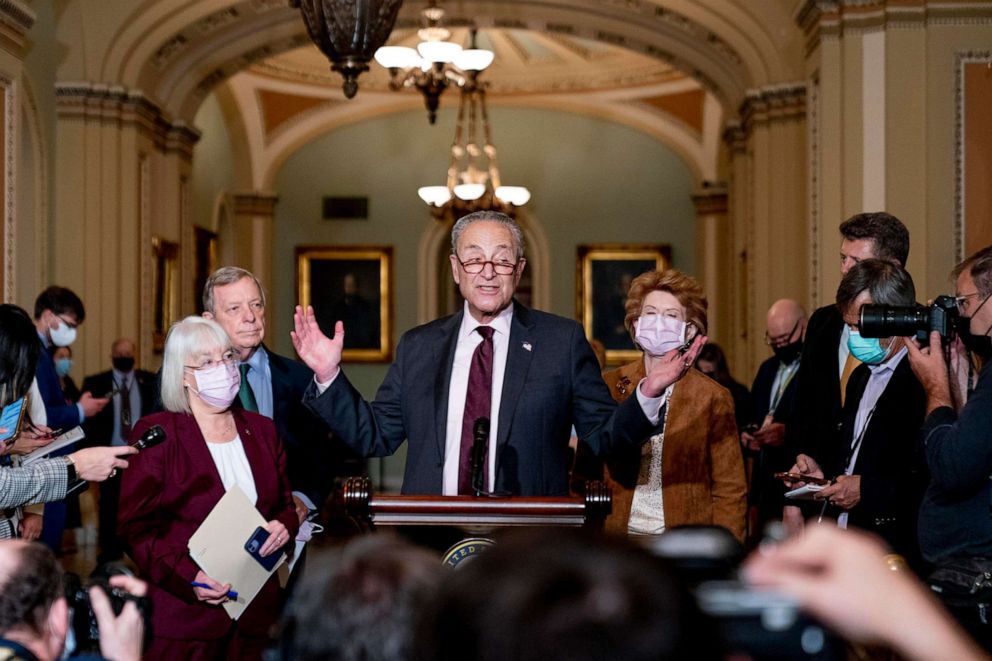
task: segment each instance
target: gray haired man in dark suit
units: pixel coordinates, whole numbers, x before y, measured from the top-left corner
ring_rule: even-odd
[[[639,384],[636,395],[618,408],[601,378],[599,364],[578,322],[524,307],[513,298],[526,262],[520,229],[511,217],[487,210],[462,217],[453,227],[450,260],[453,278],[466,302],[461,312],[415,328],[404,334],[397,347],[396,358],[372,403],[365,402],[340,369],[345,329],[339,320],[331,340],[319,329],[312,309],[296,308],[293,342],[301,358],[314,371],[315,379],[308,389],[304,401],[355,451],[365,456],[389,456],[409,439],[403,493],[456,495],[474,492],[471,463],[467,460],[482,419],[489,419],[488,442],[481,466],[483,491],[530,496],[567,495],[571,427],[597,456],[643,442],[661,418],[666,388],[688,370],[706,339],[700,335],[683,354],[663,362]]]

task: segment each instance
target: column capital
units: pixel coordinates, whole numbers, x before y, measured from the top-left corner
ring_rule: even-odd
[[[725,182],[703,182],[702,187],[696,190],[691,196],[697,215],[709,215],[726,214],[728,211],[728,188]]]
[[[191,160],[193,147],[200,137],[200,132],[181,121],[174,121],[164,113],[161,107],[138,90],[130,90],[121,86],[82,81],[84,82],[56,82],[56,112],[59,117],[116,122],[121,125],[133,125],[150,137],[158,148],[165,152],[177,152]]]
[[[806,83],[801,81],[774,84],[748,90],[739,109],[743,130],[747,135],[755,126],[806,117]]]
[[[236,191],[228,194],[234,214],[239,215],[265,216],[274,217],[275,213],[275,206],[278,200],[278,195],[270,191]]]
[[[26,35],[36,21],[36,15],[31,9],[19,0],[0,0],[0,42],[18,55],[23,57],[26,43]]]

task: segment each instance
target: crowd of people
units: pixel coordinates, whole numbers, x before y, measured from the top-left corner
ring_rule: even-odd
[[[260,659],[268,652],[285,659],[646,659],[723,658],[731,651],[698,607],[678,567],[650,553],[652,539],[685,525],[716,528],[753,554],[739,572],[751,589],[774,588],[848,642],[883,646],[907,658],[982,658],[992,647],[992,513],[992,338],[992,246],[957,265],[954,302],[933,313],[917,306],[917,292],[908,270],[909,232],[888,213],[861,213],[841,224],[841,282],[834,302],[809,315],[795,299],[777,300],[768,311],[765,341],[772,355],[761,364],[749,389],[732,379],[721,347],[707,342],[707,299],[698,281],[674,268],[633,277],[623,302],[624,326],[642,354],[631,363],[603,372],[580,323],[523,306],[513,297],[526,263],[521,229],[503,213],[475,212],[454,223],[449,265],[465,306],[457,313],[405,332],[385,379],[371,402],[352,385],[342,363],[346,324],[322,329],[312,308],[296,308],[291,336],[299,362],[265,346],[265,288],[249,271],[228,265],[211,274],[203,290],[203,314],[178,321],[169,331],[158,375],[137,369],[134,341],[121,337],[111,344],[111,370],[87,377],[78,390],[68,379],[72,344],[86,311],[72,290],[52,286],[37,297],[33,318],[16,305],[0,305],[0,406],[23,403],[28,412],[0,451],[0,545],[0,652],[22,659],[57,659],[71,634],[57,559],[73,492],[87,482],[99,482],[100,562],[126,559],[138,577],[118,576],[89,592],[103,658]],[[545,531],[500,537],[495,547],[452,571],[433,553],[379,533],[309,555],[304,547],[338,478],[362,470],[364,458],[390,455],[406,444],[403,494],[502,497],[579,495],[589,479],[603,480],[612,488],[613,504],[602,536]],[[256,552],[261,560],[284,553],[294,562],[292,574],[274,572],[254,596],[238,598],[238,586],[205,572],[190,550],[190,540],[225,494],[237,487],[266,521]],[[85,440],[37,459],[56,437],[81,425]],[[764,531],[779,521],[789,538],[772,545]],[[864,324],[865,311],[888,307],[883,323]],[[110,609],[104,590],[126,601],[123,611]],[[141,613],[131,602],[139,597],[151,605]],[[231,601],[246,605],[232,618]],[[145,445],[150,433],[165,439]]]

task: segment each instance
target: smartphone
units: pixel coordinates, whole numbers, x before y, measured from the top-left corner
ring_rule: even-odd
[[[24,422],[26,410],[26,397],[22,397],[4,407],[0,415],[0,429],[7,429],[0,437],[0,441],[9,444],[14,442],[18,437]]]
[[[773,474],[775,478],[780,480],[794,482],[803,482],[816,485],[825,486],[831,484],[831,480],[809,476],[805,476],[797,473],[783,472]]]
[[[244,545],[245,550],[267,571],[271,571],[281,559],[284,554],[281,550],[264,557],[259,554],[261,548],[270,535],[268,531],[261,527],[257,527],[253,534]]]

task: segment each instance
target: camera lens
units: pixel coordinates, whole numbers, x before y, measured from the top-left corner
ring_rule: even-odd
[[[930,328],[930,310],[923,306],[908,306],[864,305],[861,309],[858,326],[860,333],[863,337],[877,338],[898,337],[906,337],[916,335],[918,331],[928,332]]]

